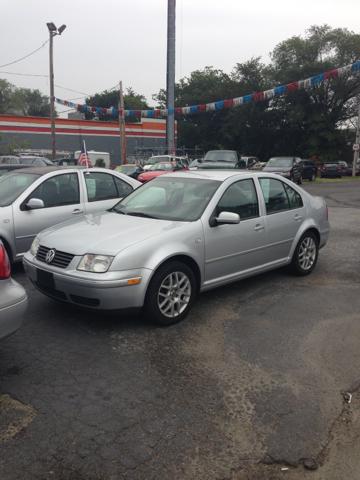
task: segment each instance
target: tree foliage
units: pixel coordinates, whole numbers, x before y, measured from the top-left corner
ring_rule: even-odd
[[[118,109],[120,100],[120,89],[117,90],[105,91],[86,98],[85,103],[93,107],[110,109],[108,108]],[[125,110],[147,110],[151,108],[147,103],[144,95],[135,93],[132,88],[127,88],[126,93],[123,97]],[[85,118],[89,120],[114,121],[114,116],[99,114],[96,112],[85,112]]]
[[[9,114],[29,116],[33,116],[50,117],[50,108],[49,97],[42,94],[38,89],[17,88],[6,80],[0,78],[0,114]]]
[[[216,148],[235,149],[245,155],[258,155],[263,161],[274,155],[297,155],[303,158],[316,157],[350,160],[352,155],[351,148],[347,137],[349,122],[357,116],[360,91],[359,76],[348,76],[327,82],[310,89],[300,90],[272,100],[253,103],[236,108],[178,117],[178,144],[191,148],[197,146],[206,150]],[[263,91],[321,74],[358,61],[360,57],[360,36],[345,29],[333,29],[327,25],[310,27],[304,36],[295,36],[280,43],[274,48],[269,65],[264,65],[258,56],[246,62],[236,64],[230,75],[210,67],[193,72],[188,78],[180,80],[175,89],[176,106],[196,105],[234,98]],[[166,92],[160,89],[159,94],[153,96],[159,107],[165,108]]]

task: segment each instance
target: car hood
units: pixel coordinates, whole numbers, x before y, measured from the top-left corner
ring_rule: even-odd
[[[235,164],[230,162],[204,162],[197,167],[199,170],[204,169],[235,169]]]
[[[119,214],[114,212],[103,212],[98,214],[89,214],[70,221],[49,228],[39,234],[41,244],[51,248],[76,255],[82,255],[86,253],[98,253],[111,255],[115,255],[128,247],[138,243],[146,241],[155,236],[162,234],[167,231],[184,227],[188,222],[169,221],[145,218]]]
[[[149,171],[149,170],[147,171],[142,173],[138,176],[141,176],[142,180],[148,180],[160,175],[167,173],[173,173],[169,171]]]
[[[262,170],[262,172],[267,172],[271,173],[280,172],[284,173],[289,172],[291,171],[292,167],[273,167],[265,166]]]

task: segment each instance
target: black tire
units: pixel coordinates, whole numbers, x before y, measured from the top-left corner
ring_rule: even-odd
[[[309,231],[310,232],[305,232],[299,241],[295,249],[290,267],[291,271],[295,274],[299,276],[304,276],[308,275],[312,272],[316,265],[318,257],[319,250],[318,241],[316,236],[313,232]]]
[[[183,263],[178,261],[169,261],[158,268],[151,280],[147,290],[143,310],[143,314],[146,318],[155,323],[164,326],[168,326],[173,325],[183,320],[190,310],[196,298],[196,280],[193,272],[190,267]],[[161,305],[160,298],[165,299]],[[169,285],[175,280],[175,285]]]
[[[311,182],[315,182],[316,180],[316,176],[314,172],[311,176],[312,177],[308,180]]]
[[[297,183],[299,185],[303,184],[302,183],[302,177],[301,174],[298,180]]]

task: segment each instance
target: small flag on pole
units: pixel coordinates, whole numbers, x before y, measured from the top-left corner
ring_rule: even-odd
[[[83,165],[87,167],[87,169],[92,168],[93,166],[87,152],[85,142],[84,140],[80,155],[77,162],[78,164]]]

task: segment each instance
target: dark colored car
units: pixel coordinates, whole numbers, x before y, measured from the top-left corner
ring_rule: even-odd
[[[311,160],[307,159],[303,159],[302,161],[303,167],[302,176],[302,180],[307,179],[310,181],[316,181],[317,173],[317,166],[315,162]]]
[[[58,166],[73,166],[78,165],[78,159],[76,158],[60,158],[62,159],[55,160],[53,163]]]
[[[341,178],[343,173],[343,168],[342,163],[346,163],[347,162],[337,161],[332,161],[330,162],[325,162],[321,169],[321,178],[328,177],[330,177]]]
[[[246,168],[246,163],[244,160],[240,163],[240,157],[238,152],[230,150],[213,150],[206,153],[203,163],[198,165],[196,168],[200,170],[205,169],[225,169]]]
[[[140,174],[146,172],[140,164],[126,164],[116,167],[115,170],[116,171],[120,172],[132,178],[137,179]]]
[[[27,168],[31,167],[31,165],[13,164],[0,164],[0,176],[1,176],[12,171],[20,169]]]
[[[54,166],[54,165],[51,161],[44,157],[36,156],[31,156],[21,156],[20,161],[21,164],[25,164],[35,166],[33,167],[50,166]]]
[[[351,165],[346,166],[348,167],[343,168],[343,175],[348,176],[352,176],[353,170],[353,164]],[[358,162],[355,169],[355,174],[356,176],[360,176],[360,163]]]
[[[278,174],[296,183],[301,184],[302,182],[302,177],[303,165],[300,157],[285,156],[281,157],[273,157],[269,160],[265,166],[262,171],[272,173]]]

